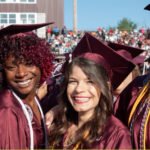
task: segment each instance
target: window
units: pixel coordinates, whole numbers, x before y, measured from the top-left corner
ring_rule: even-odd
[[[36,3],[36,0],[20,0],[21,3]]]
[[[25,24],[27,23],[27,15],[25,14],[21,14],[20,17],[22,23]]]
[[[7,2],[14,3],[12,2],[17,2],[17,0],[10,0]]]
[[[0,2],[10,3],[18,1],[16,0],[0,0]]]
[[[25,24],[28,23],[35,23],[36,22],[35,19],[35,17],[36,19],[35,14],[21,14],[20,17],[21,23]]]
[[[8,23],[7,20],[7,14],[0,14],[0,23],[3,24],[7,24]]]
[[[35,24],[35,15],[33,14],[29,14],[28,17],[28,22],[33,24],[34,22]]]
[[[25,3],[32,4],[37,2],[37,0],[0,0],[1,3]]]
[[[0,13],[0,25],[3,24],[1,25],[16,24],[33,24],[37,22],[37,20],[36,22],[37,17],[36,13]]]
[[[15,24],[16,22],[16,14],[9,14],[9,23],[11,24]]]
[[[6,2],[6,0],[0,0],[0,2]]]
[[[16,15],[14,14],[0,14],[0,23],[3,24],[11,24],[16,23]]]

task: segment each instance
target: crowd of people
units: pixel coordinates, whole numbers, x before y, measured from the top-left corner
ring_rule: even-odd
[[[118,43],[129,46],[136,47],[146,50],[150,50],[150,41],[148,40],[149,38],[149,29],[142,28],[138,30],[134,30],[130,32],[125,31],[121,31],[116,28],[117,29],[111,29],[107,30],[103,28],[98,27],[96,31],[87,31],[89,32],[93,35],[99,39],[103,41],[108,41]],[[56,34],[51,28],[51,31],[47,37],[48,42],[50,42],[52,47],[52,50],[56,52],[61,54],[63,53],[72,52],[74,48],[83,36],[85,31],[79,31],[76,33],[72,31],[67,30],[65,26],[65,32],[63,32],[60,30]],[[62,29],[63,31],[63,28]]]
[[[43,24],[26,25],[16,26],[15,31],[11,29],[11,25],[0,30],[1,37],[0,40],[0,58],[2,83],[0,94],[0,114],[1,118],[0,123],[0,149],[97,149],[150,149],[150,75],[149,68],[150,58],[145,56],[149,55],[149,48],[150,44],[148,35],[142,29],[137,32],[134,31],[130,34],[116,30],[107,31],[100,28],[95,32],[81,32],[75,33],[68,31],[64,27],[61,33],[56,27],[53,34],[49,28],[47,39],[42,39],[32,31],[44,26],[50,26],[50,23]],[[56,67],[55,56],[54,52],[64,53],[65,59],[59,68]]]

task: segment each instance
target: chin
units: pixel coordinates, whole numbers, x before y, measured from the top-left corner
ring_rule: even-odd
[[[88,111],[88,109],[82,108],[76,108],[75,111],[80,112],[84,112]]]
[[[32,90],[18,90],[16,91],[14,90],[17,95],[22,99],[24,99],[29,95],[32,93],[34,93],[30,91]]]

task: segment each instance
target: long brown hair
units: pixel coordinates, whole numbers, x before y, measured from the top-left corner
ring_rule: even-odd
[[[108,84],[109,80],[109,77],[105,69],[101,65],[97,64],[92,61],[83,58],[77,57],[73,59],[73,60],[67,67],[64,74],[64,80],[62,84],[62,87],[61,92],[59,98],[59,102],[61,106],[61,111],[57,117],[55,118],[53,127],[51,128],[49,142],[50,140],[50,146],[54,145],[54,148],[63,148],[59,145],[63,137],[71,123],[76,124],[78,123],[78,114],[73,108],[68,100],[67,93],[66,91],[70,74],[71,74],[73,67],[76,66],[80,67],[82,70],[88,77],[91,80],[100,88],[101,92],[101,96],[99,101],[99,105],[95,108],[95,112],[92,118],[83,125],[77,132],[73,145],[74,145],[80,141],[81,141],[81,147],[84,148],[89,148],[92,143],[101,135],[105,126],[105,123],[112,112],[113,101],[112,98],[112,93],[110,88]],[[83,139],[85,132],[86,131],[90,132],[89,133],[87,137]],[[58,144],[59,146],[57,147]]]

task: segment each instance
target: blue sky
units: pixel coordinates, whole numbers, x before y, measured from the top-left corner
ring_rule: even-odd
[[[126,18],[132,21],[137,24],[138,27],[150,27],[150,11],[144,10],[144,7],[149,4],[150,4],[150,0],[77,0],[77,26],[78,30],[96,30],[99,26],[102,27],[108,28],[109,27],[116,27],[120,20],[124,18]],[[64,23],[68,29],[73,29],[73,0],[64,0]]]

